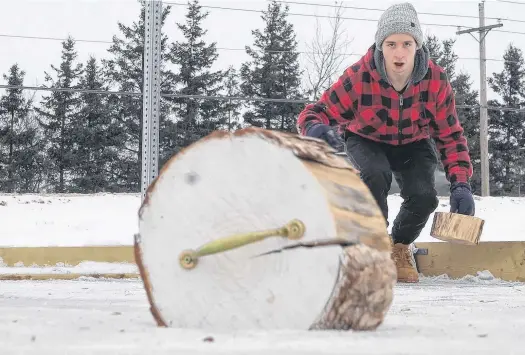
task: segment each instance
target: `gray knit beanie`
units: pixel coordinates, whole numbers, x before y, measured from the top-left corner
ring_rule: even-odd
[[[402,3],[393,5],[384,11],[379,20],[377,30],[375,36],[375,41],[377,49],[380,50],[383,42],[387,37],[393,34],[404,33],[413,36],[417,44],[417,49],[421,49],[423,42],[423,35],[418,18],[417,13],[413,5],[409,3]]]

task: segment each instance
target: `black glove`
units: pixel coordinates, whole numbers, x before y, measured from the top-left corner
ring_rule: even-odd
[[[345,151],[345,146],[344,148],[345,143],[343,139],[333,130],[331,126],[323,124],[318,123],[310,125],[307,129],[306,135],[311,137],[318,138],[323,140],[338,152],[342,152]]]
[[[450,189],[451,193],[450,198],[450,212],[455,213],[466,215],[474,216],[475,212],[475,206],[473,197],[471,192],[471,188],[469,183],[453,183]]]

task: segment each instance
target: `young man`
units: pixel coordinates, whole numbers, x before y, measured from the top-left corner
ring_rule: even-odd
[[[397,266],[399,282],[418,282],[418,277],[409,246],[419,235],[438,203],[434,174],[438,161],[430,140],[434,139],[450,185],[451,212],[474,215],[474,202],[468,180],[473,173],[466,140],[456,112],[454,95],[444,69],[436,65],[429,57],[429,50],[422,44],[423,36],[416,11],[410,3],[402,3],[390,7],[384,12],[379,20],[374,43],[362,58],[345,70],[343,74],[321,97],[316,103],[307,105],[298,118],[297,127],[301,134],[322,139],[339,151],[345,150],[350,160],[360,172],[362,178],[376,200],[388,224],[387,196],[391,186],[393,174],[400,187],[404,202],[392,225],[393,257]]]

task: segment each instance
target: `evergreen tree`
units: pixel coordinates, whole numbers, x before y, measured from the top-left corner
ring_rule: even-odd
[[[41,107],[36,109],[39,114],[37,118],[44,130],[47,143],[46,152],[50,165],[47,174],[49,188],[54,192],[62,193],[68,190],[73,168],[76,164],[73,153],[75,144],[73,126],[77,120],[80,107],[80,101],[78,92],[62,91],[54,91],[48,96],[44,96],[41,102]],[[54,80],[49,73],[45,72],[45,80],[51,88],[79,88],[78,83],[83,70],[81,64],[76,62],[77,55],[74,39],[70,37],[62,43],[62,61],[59,67],[50,65],[56,76]]]
[[[300,91],[301,77],[302,73],[299,66],[297,47],[293,25],[287,21],[288,6],[283,7],[281,3],[271,1],[262,16],[265,26],[263,30],[253,30],[252,33],[255,38],[254,44],[255,48],[247,47],[246,52],[253,59],[242,64],[241,71],[242,82],[241,87],[242,92],[245,96],[268,99],[304,99],[304,95]],[[254,101],[243,117],[246,123],[268,129],[275,129],[287,131],[294,131],[296,117],[304,106],[303,104],[288,103],[265,101]]]
[[[0,191],[11,192],[36,192],[42,177],[42,167],[43,157],[41,151],[43,142],[39,134],[37,124],[31,115],[32,109],[32,100],[24,97],[22,89],[10,88],[0,99]],[[9,75],[4,74],[3,77],[8,85],[19,86],[23,85],[25,74],[15,63],[9,70]]]
[[[438,63],[440,66],[444,68],[448,76],[452,80],[456,79],[456,65],[458,57],[453,50],[454,45],[456,40],[454,39],[448,39],[442,41],[443,51],[442,49],[441,57]]]
[[[503,194],[507,195],[517,193],[521,173],[522,163],[519,148],[523,147],[525,134],[525,113],[507,110],[495,110],[489,109],[489,150],[491,154],[490,163],[491,191],[495,194]],[[504,106],[518,109],[524,106],[525,88],[524,82],[525,74],[524,58],[521,49],[510,44],[504,54],[504,69],[499,73],[493,73],[492,77],[488,78],[488,82],[492,90],[500,96],[501,100],[490,100],[489,106]]]
[[[144,58],[143,59],[145,20],[145,7],[142,2],[138,21],[133,23],[129,26],[119,22],[118,26],[123,38],[113,36],[113,43],[107,51],[113,56],[109,59],[103,60],[105,75],[111,88],[119,91],[132,92],[142,92],[143,88]],[[108,104],[114,109],[114,116],[120,125],[124,137],[121,142],[119,161],[113,172],[120,181],[125,180],[124,184],[128,190],[136,192],[140,190],[142,147],[142,134],[143,100],[142,96],[120,95],[110,95]],[[171,123],[168,119],[169,105],[167,100],[161,99],[159,123],[159,149],[161,154],[171,148],[166,145],[165,136],[172,131]],[[171,72],[165,69],[168,53],[168,35],[163,34],[161,40],[161,92],[171,91],[173,78]],[[164,26],[166,19],[172,9],[168,6],[163,8],[161,19],[161,28]]]
[[[427,35],[425,39],[425,44],[429,50],[430,56],[432,60],[435,63],[440,66],[443,67],[447,74],[448,78],[452,81],[456,77],[455,69],[458,57],[453,50],[453,47],[455,43],[455,39],[449,39],[441,41],[434,35]]]
[[[224,129],[230,131],[234,131],[242,127],[241,121],[240,123],[242,103],[238,101],[230,100],[224,102],[224,110],[227,115],[227,121],[226,125]],[[224,83],[225,96],[232,97],[241,96],[242,94],[239,87],[239,76],[236,70],[232,66],[231,65],[226,72],[225,85]]]
[[[73,184],[75,192],[89,193],[105,191],[115,191],[118,184],[127,182],[120,181],[118,168],[119,148],[124,144],[125,134],[114,117],[114,113],[108,102],[108,96],[94,93],[80,93],[81,109],[78,118],[72,125],[72,132],[75,145],[73,153],[75,159]],[[80,81],[80,87],[89,90],[107,90],[107,86],[104,82],[102,71],[95,57],[90,57],[87,61],[84,74]]]
[[[438,37],[434,35],[427,35],[424,40],[424,45],[427,47],[429,51],[430,59],[436,63],[440,60],[441,55],[442,51],[442,45]]]
[[[217,96],[223,88],[225,73],[221,71],[212,71],[211,69],[218,56],[215,42],[207,44],[204,38],[207,32],[201,27],[209,12],[203,12],[198,0],[193,0],[188,5],[188,10],[185,16],[185,23],[177,23],[177,27],[181,30],[183,39],[171,44],[169,60],[178,68],[178,72],[174,75],[174,81],[177,86],[176,93],[186,95],[196,95]],[[213,131],[224,126],[227,121],[224,105],[221,101],[211,99],[171,98],[176,121],[175,131],[171,138],[170,144],[172,148],[171,153],[175,153],[185,147]]]

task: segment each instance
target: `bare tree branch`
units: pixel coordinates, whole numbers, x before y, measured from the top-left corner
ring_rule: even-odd
[[[313,100],[317,99],[342,73],[344,61],[346,57],[344,54],[351,42],[348,38],[346,31],[342,26],[343,8],[341,2],[335,1],[334,15],[330,22],[330,37],[326,40],[323,38],[322,27],[319,22],[319,18],[316,19],[316,34],[311,43],[307,44],[308,50],[306,54],[306,59],[309,64],[306,69],[307,91]]]

